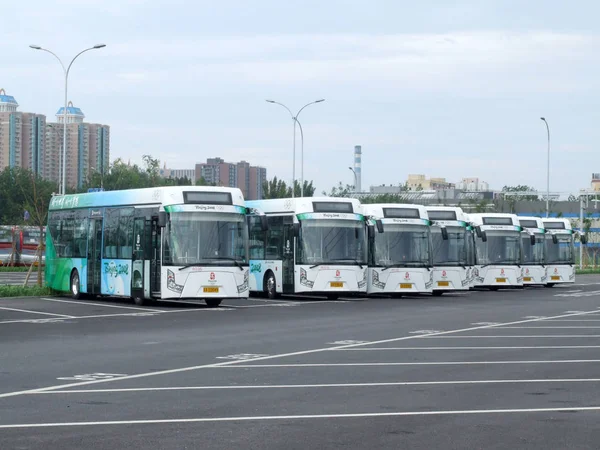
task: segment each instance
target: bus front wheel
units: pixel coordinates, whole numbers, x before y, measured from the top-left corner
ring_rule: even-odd
[[[80,280],[79,275],[77,270],[74,270],[71,275],[70,282],[70,289],[71,295],[73,299],[77,300],[81,298],[80,284]]]
[[[276,291],[276,282],[275,277],[273,273],[269,271],[266,276],[265,278],[264,285],[264,291],[266,294],[268,299],[275,299],[279,296],[278,295]]]

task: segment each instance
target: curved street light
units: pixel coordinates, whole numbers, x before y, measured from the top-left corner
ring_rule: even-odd
[[[348,167],[348,169],[352,171],[354,175],[354,189],[356,192],[357,179],[357,175],[355,171],[352,167]]]
[[[550,183],[549,179],[550,175],[549,169],[550,171],[550,134],[549,127],[548,123],[544,117],[539,118],[545,123],[547,130],[547,185],[546,208],[546,217],[549,217],[549,189]]]
[[[298,120],[298,117],[302,111],[302,110],[311,105],[325,101],[325,99],[320,99],[306,104],[294,115],[290,109],[285,105],[279,102],[272,100],[267,99],[266,102],[279,105],[283,107],[289,112],[294,124],[293,137],[293,156],[292,193],[292,197],[295,197],[295,163],[296,159],[295,155],[296,133],[296,123],[299,125],[301,133],[301,176],[300,185],[301,197],[303,197],[304,191],[303,160],[303,144],[304,142],[302,126]]]
[[[66,191],[66,149],[67,119],[68,99],[67,101],[68,87],[68,77],[71,67],[76,59],[82,54],[88,51],[102,48],[107,46],[104,44],[98,44],[91,47],[80,51],[71,61],[66,68],[62,61],[54,52],[37,45],[30,45],[29,47],[35,50],[40,50],[51,54],[58,60],[62,67],[65,75],[64,98],[63,123],[63,142],[62,167],[61,194],[64,195]]]

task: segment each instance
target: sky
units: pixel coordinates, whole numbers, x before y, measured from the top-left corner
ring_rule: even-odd
[[[567,193],[590,187],[591,172],[600,172],[598,110],[600,102],[600,3],[594,1],[532,0],[389,0],[220,1],[148,0],[33,0],[4,4],[0,41],[0,86],[20,103],[19,111],[43,113],[52,119],[64,99],[64,74],[52,55],[28,48],[33,43],[56,52],[66,63],[81,50],[102,42],[108,46],[79,56],[69,73],[68,98],[86,114],[86,121],[111,126],[111,157],[139,164],[147,153],[174,169],[188,168],[217,155],[228,161],[244,160],[266,167],[268,175],[292,181],[293,122],[285,108],[264,101],[269,98],[287,105],[294,113],[309,102],[322,98],[326,101],[306,108],[299,117],[304,131],[304,179],[313,181],[319,193],[340,182],[352,184],[353,148],[361,144],[363,153],[362,186],[403,183],[411,173],[458,182],[465,177],[477,177],[499,190],[505,185],[526,184],[545,192],[547,172],[547,134],[542,115],[550,126],[550,191]],[[301,155],[298,135],[296,157],[296,179],[300,178]]]

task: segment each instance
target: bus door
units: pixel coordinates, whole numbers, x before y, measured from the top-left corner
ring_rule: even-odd
[[[148,223],[149,227],[150,245],[150,288],[153,296],[160,297],[161,285],[161,233],[162,229],[158,225],[158,217],[154,216]]]
[[[282,277],[283,293],[295,293],[294,282],[294,268],[295,264],[294,249],[295,248],[294,241],[294,237],[293,216],[284,216],[283,233],[283,247],[282,270],[283,272]]]
[[[102,229],[103,221],[101,211],[92,210],[88,225],[88,242],[87,265],[87,293],[94,294],[101,294],[101,269]]]
[[[133,254],[131,288],[132,297],[142,299],[146,297],[144,288],[145,286],[145,252],[144,252],[146,240],[145,239],[145,225],[146,221],[144,217],[136,217],[134,220],[133,236],[134,240],[133,245]]]

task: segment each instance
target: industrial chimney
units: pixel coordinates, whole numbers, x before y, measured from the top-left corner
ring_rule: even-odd
[[[356,145],[354,148],[354,170],[356,177],[356,181],[355,192],[362,192],[361,185],[361,157],[362,151],[360,145]]]

